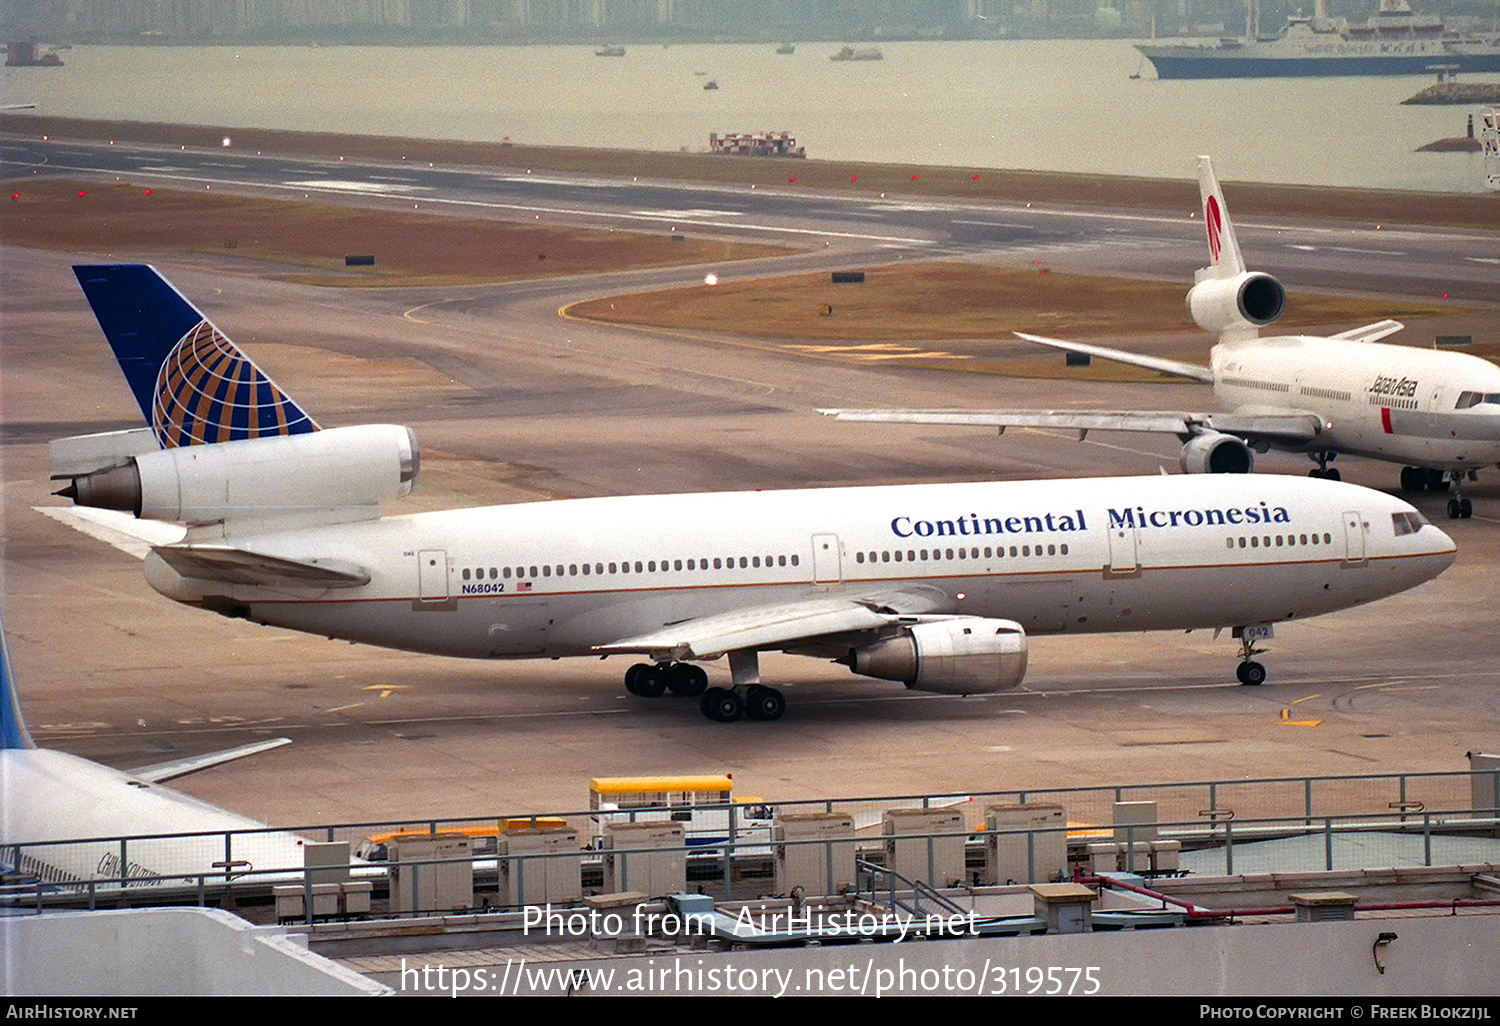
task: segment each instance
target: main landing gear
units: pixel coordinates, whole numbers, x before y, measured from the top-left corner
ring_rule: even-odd
[[[669,690],[676,695],[695,697],[703,695],[707,689],[708,681],[706,672],[700,667],[687,663],[663,663],[652,664],[635,664],[628,669],[624,678],[625,688],[632,694],[642,697],[659,697]]]
[[[700,709],[708,718],[720,722],[733,722],[745,717],[756,720],[777,720],[785,713],[786,704],[784,696],[776,689],[757,684],[753,684],[744,689],[743,697],[738,689],[709,688],[700,699]]]
[[[1447,471],[1438,469],[1414,467],[1404,467],[1401,472],[1401,488],[1409,492],[1434,491],[1448,491],[1451,485],[1454,495],[1447,503],[1447,514],[1450,519],[1467,519],[1472,517],[1472,502],[1462,495],[1462,486],[1465,479],[1474,480],[1478,478],[1474,471],[1451,470]]]
[[[674,695],[699,698],[700,709],[707,718],[720,722],[732,722],[745,718],[757,720],[777,720],[784,714],[787,701],[779,690],[759,684],[756,654],[731,653],[731,667],[735,680],[734,688],[708,687],[708,674],[698,665],[681,662],[642,663],[633,665],[626,671],[624,681],[627,692],[641,697],[656,698],[669,691]]]

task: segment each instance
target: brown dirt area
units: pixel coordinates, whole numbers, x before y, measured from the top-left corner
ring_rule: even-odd
[[[95,140],[117,139],[176,147],[220,149],[225,136],[232,138],[235,149],[328,157],[341,156],[448,164],[686,180],[879,195],[944,196],[995,202],[1020,202],[1197,211],[1197,182],[1090,174],[965,167],[712,156],[708,154],[554,147],[306,133],[218,126],[193,126],[93,121],[8,112],[0,114],[0,132]],[[1237,217],[1280,216],[1299,220],[1468,227],[1493,225],[1498,198],[1485,195],[1228,183]]]
[[[239,196],[158,189],[126,184],[106,185],[50,180],[29,180],[7,192],[8,208],[0,236],[8,244],[99,253],[111,257],[156,252],[207,252],[280,266],[279,276],[312,283],[344,285],[441,284],[572,275],[639,267],[730,261],[790,252],[784,249],[695,237],[532,225]],[[374,266],[344,266],[348,255],[374,255]]]
[[[949,354],[965,354],[962,370],[1026,377],[1058,377],[1061,360],[1056,356],[985,358],[996,339],[1009,340],[1012,332],[1076,338],[1131,336],[1177,330],[1183,337],[1180,352],[1153,349],[1153,354],[1201,363],[1204,345],[1184,309],[1184,285],[953,263],[878,266],[865,272],[865,282],[834,284],[828,272],[595,299],[568,307],[568,315],[610,322],[745,336],[785,337],[803,340],[941,342],[930,362],[918,352],[884,354],[913,365],[956,367]],[[1390,299],[1375,301],[1343,296],[1297,294],[1277,329],[1375,322],[1388,317],[1413,319],[1454,314],[1456,308]],[[1071,371],[1070,376],[1117,380],[1159,380],[1157,372],[1101,363]],[[879,353],[842,347],[809,348],[827,355],[878,358]]]

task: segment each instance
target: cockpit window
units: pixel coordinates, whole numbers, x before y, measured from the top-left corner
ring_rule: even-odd
[[[1413,534],[1430,523],[1421,514],[1415,511],[1392,513],[1394,533],[1396,537]]]
[[[1467,409],[1482,404],[1500,404],[1500,393],[1494,392],[1487,393],[1466,390],[1461,392],[1455,404],[1455,409]]]

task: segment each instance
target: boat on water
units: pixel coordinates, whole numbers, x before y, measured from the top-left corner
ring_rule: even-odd
[[[1292,15],[1276,37],[1222,38],[1215,44],[1137,44],[1138,51],[1153,64],[1159,79],[1180,79],[1421,74],[1438,71],[1463,72],[1500,72],[1500,31],[1488,34],[1460,33],[1439,18],[1414,13],[1406,0],[1382,0],[1377,16],[1359,25],[1326,17],[1320,0],[1317,15]],[[1250,24],[1256,24],[1253,7]]]
[[[883,59],[883,52],[877,47],[856,48],[846,45],[830,56],[830,60],[837,61],[870,61]]]
[[[55,51],[57,47],[52,48],[46,52],[41,52],[37,43],[33,41],[20,41],[7,44],[5,66],[10,67],[38,66],[43,67],[60,67],[63,63]]]

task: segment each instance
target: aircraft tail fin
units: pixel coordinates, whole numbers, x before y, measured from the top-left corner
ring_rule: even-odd
[[[1198,156],[1200,193],[1211,264],[1201,271],[1199,277],[1231,278],[1245,272],[1246,268],[1222,192],[1208,156]]]
[[[164,448],[315,431],[318,425],[151,265],[79,265],[73,269],[157,442]]]
[[[29,749],[35,746],[27,731],[21,715],[14,677],[3,629],[0,627],[0,749]]]

